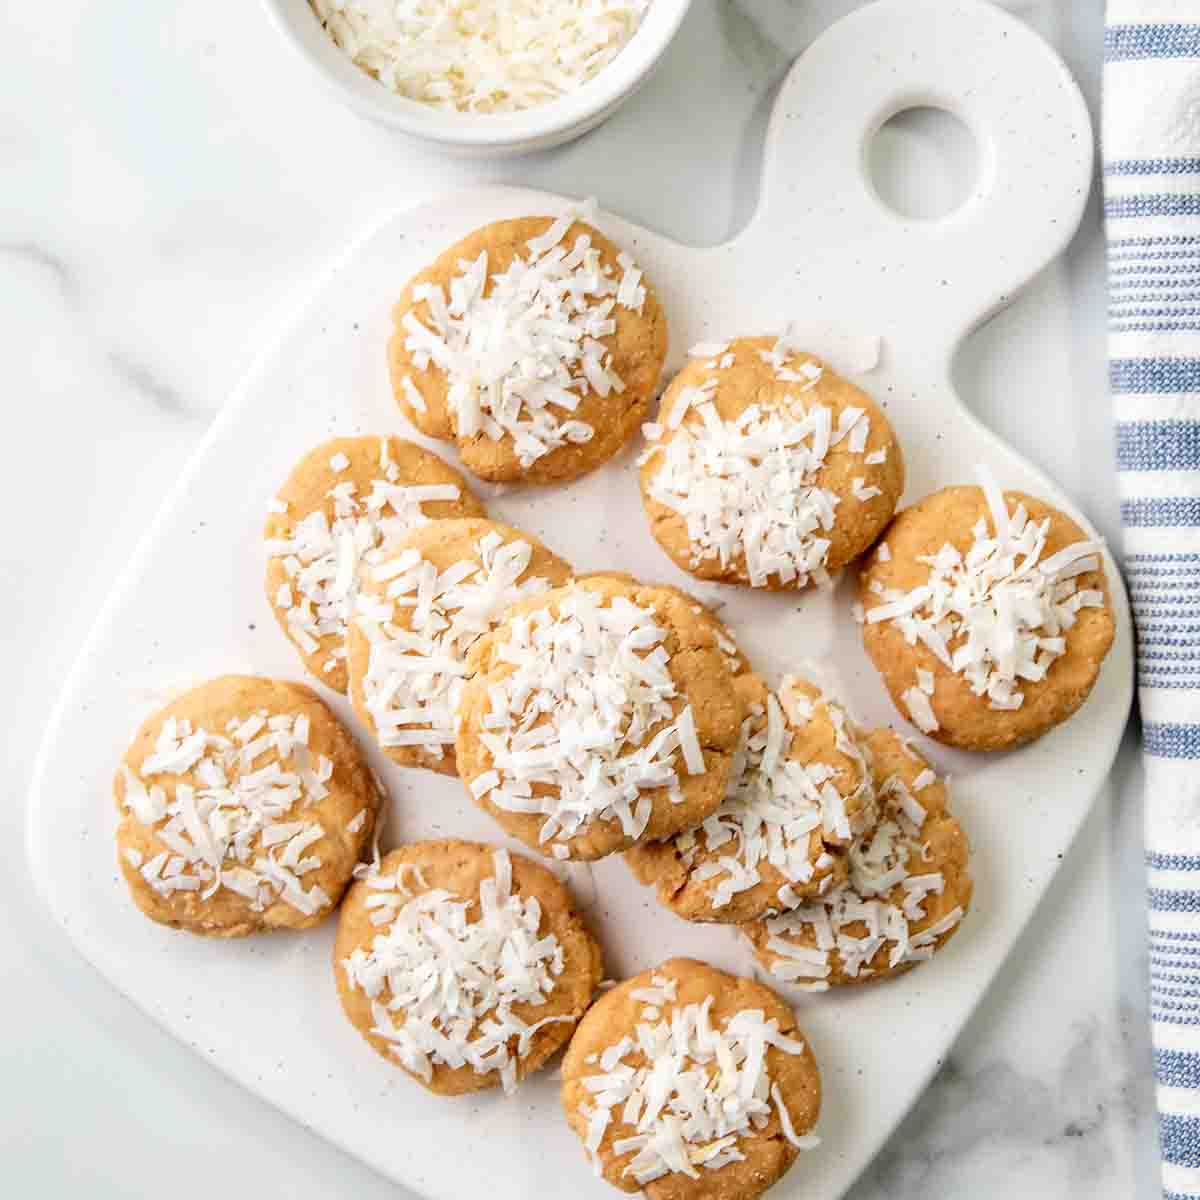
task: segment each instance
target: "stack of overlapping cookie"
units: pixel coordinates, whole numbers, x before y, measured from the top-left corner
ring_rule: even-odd
[[[684,590],[615,573],[577,576],[569,563],[526,533],[491,520],[458,471],[417,445],[387,436],[336,439],[306,454],[273,500],[267,524],[267,594],[280,625],[320,682],[343,693],[384,752],[400,765],[454,775],[506,833],[556,864],[619,854],[681,919],[738,925],[768,977],[786,989],[817,990],[899,974],[928,959],[957,931],[971,899],[967,837],[950,811],[946,784],[912,743],[890,728],[865,732],[813,681],[787,674],[772,688],[715,614]],[[575,214],[489,225],[447,251],[403,292],[389,354],[396,399],[422,433],[455,442],[464,466],[488,482],[561,483],[601,466],[642,429],[641,487],[652,533],[676,565],[705,581],[796,592],[823,586],[860,558],[863,638],[902,714],[932,738],[969,749],[1004,748],[1041,735],[1080,706],[1095,680],[1114,629],[1098,550],[1063,513],[994,486],[948,488],[895,516],[905,477],[900,445],[880,405],[784,335],[696,347],[647,420],[666,352],[666,321],[655,292],[631,259]],[[675,958],[594,998],[603,973],[598,945],[553,870],[503,848],[446,839],[380,851],[377,828],[384,792],[347,729],[309,688],[252,677],[221,677],[179,699],[144,724],[116,777],[121,865],[138,905],[157,922],[224,937],[317,922],[342,901],[334,968],[345,1013],[376,1050],[439,1093],[515,1087],[565,1043],[562,1103],[597,1170],[618,1187],[659,1196],[760,1194],[811,1144],[821,1101],[818,1068],[788,1006],[768,987]]]

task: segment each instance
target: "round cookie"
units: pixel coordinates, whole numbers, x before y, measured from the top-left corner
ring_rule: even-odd
[[[820,899],[785,914],[756,921],[743,927],[759,960],[773,976],[809,992],[901,974],[938,951],[958,929],[972,899],[968,838],[949,811],[947,789],[922,756],[891,729],[875,730],[865,738],[883,814],[877,826],[849,848],[849,881]]]
[[[182,695],[142,723],[113,780],[120,820],[116,831],[119,865],[138,907],[153,921],[199,934],[232,938],[271,928],[306,928],[320,922],[337,904],[365,847],[372,838],[383,793],[352,737],[309,687],[265,678],[233,675],[216,678]]]
[[[267,544],[266,592],[277,622],[298,650],[309,671],[332,689],[347,691],[346,627],[353,610],[360,565],[380,562],[403,535],[433,519],[485,515],[485,511],[457,471],[423,448],[397,437],[362,436],[330,439],[309,452],[298,462],[271,502],[264,534]]]
[[[746,674],[734,681],[746,708],[728,791],[721,807],[698,828],[685,831],[666,841],[642,844],[626,851],[625,859],[641,883],[656,885],[660,902],[686,920],[741,923],[794,906],[824,893],[847,877],[846,845],[876,823],[877,809],[870,769],[853,727],[843,711],[812,684],[792,677],[776,697],[758,675]]]
[[[598,999],[581,1022],[563,1060],[561,1097],[566,1116],[600,1174],[611,1184],[629,1193],[643,1189],[650,1200],[754,1200],[778,1180],[803,1151],[819,1143],[811,1133],[820,1113],[821,1085],[817,1065],[789,1007],[771,990],[753,980],[729,975],[699,961],[677,958],[622,983]]]
[[[498,847],[449,839],[411,844],[386,854],[379,867],[354,883],[341,910],[333,958],[337,989],[345,1014],[374,1050],[440,1095],[458,1095],[499,1085],[511,1093],[518,1081],[540,1068],[570,1037],[602,977],[601,952],[577,912],[569,891],[543,866]]]
[[[691,599],[678,592],[611,576],[596,576],[512,607],[494,632],[480,639],[469,653],[470,678],[461,692],[456,753],[459,772],[472,795],[511,835],[560,859],[592,860],[696,825],[716,810],[723,798],[744,711],[711,620],[695,613]]]
[[[351,620],[347,642],[351,698],[357,713],[395,763],[455,774],[456,709],[466,675],[467,652],[480,635],[491,630],[509,605],[567,583],[573,574],[569,565],[531,536],[505,525],[482,518],[436,521],[420,527],[391,547],[388,557],[364,569],[356,616]]]
[[[864,644],[899,711],[933,739],[969,750],[1002,750],[1033,741],[1072,715],[1091,691],[1114,636],[1114,623],[1099,548],[1072,519],[1040,500],[1016,491],[1000,492],[988,478],[985,487],[950,487],[899,513],[860,575]]]
[[[829,575],[865,552],[888,524],[905,483],[901,448],[883,411],[871,397],[785,338],[740,338],[724,345],[698,346],[661,398],[657,421],[643,428],[650,445],[641,460],[641,489],[654,538],[680,568],[704,579],[774,590],[797,590],[828,581]]]
[[[426,435],[456,441],[464,466],[489,481],[558,482],[576,478],[609,460],[644,422],[668,348],[666,319],[654,291],[628,256],[592,226],[569,214],[558,218],[530,217],[498,222],[479,229],[450,248],[408,284],[394,310],[395,329],[388,348],[393,390],[408,419]]]

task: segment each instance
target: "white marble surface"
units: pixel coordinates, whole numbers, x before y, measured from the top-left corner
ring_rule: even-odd
[[[236,1176],[239,1194],[395,1196],[399,1190],[243,1093],[151,1025],[87,968],[49,922],[32,893],[22,851],[24,793],[43,718],[100,602],[170,482],[292,291],[376,214],[474,179],[505,180],[585,195],[685,241],[718,241],[740,225],[753,207],[764,118],[773,86],[795,53],[852,0],[698,0],[660,72],[640,96],[595,134],[559,152],[501,164],[446,162],[331,105],[289,56],[251,0],[64,0],[51,4],[0,2],[0,362],[4,370],[7,462],[0,483],[5,536],[0,541],[0,619],[11,681],[0,702],[0,734],[11,781],[0,821],[6,868],[0,881],[0,1135],[6,1195],[55,1196],[83,1187],[96,1200],[161,1194],[206,1200]],[[1112,779],[1030,930],[924,1098],[852,1194],[855,1200],[1029,1196],[1124,1200],[1158,1195],[1145,1012],[1140,773],[1128,739]],[[1103,356],[1103,268],[1096,202],[1065,260],[969,342],[959,361],[958,386],[981,415],[1076,494],[1108,535],[1116,535],[1117,512]],[[1038,0],[1012,7],[1057,43],[1098,107],[1101,0]]]

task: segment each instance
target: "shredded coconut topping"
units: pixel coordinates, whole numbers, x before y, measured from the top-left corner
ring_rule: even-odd
[[[581,1109],[589,1124],[585,1144],[594,1157],[610,1124],[616,1123],[632,1132],[611,1142],[616,1156],[636,1152],[623,1171],[641,1186],[675,1171],[699,1179],[703,1170],[715,1170],[744,1158],[738,1141],[767,1127],[774,1104],[785,1136],[800,1150],[811,1149],[820,1143],[816,1136],[795,1134],[778,1083],[772,1080],[767,1063],[768,1046],[792,1055],[804,1053],[804,1042],[780,1033],[777,1018],[766,1019],[763,1010],[746,1009],[715,1025],[710,1017],[713,997],[674,1009],[668,1020],[660,1015],[659,1005],[674,997],[674,981],[654,977],[657,983],[671,985],[670,995],[642,1010],[635,1037],[627,1036],[598,1055],[599,1070],[582,1081],[592,1100]]]
[[[784,876],[785,886],[778,891],[775,908],[793,907],[802,901],[790,884],[809,885],[820,872],[825,886],[831,885],[833,860],[826,852],[824,838],[846,843],[875,819],[873,787],[861,749],[853,742],[841,710],[825,702],[835,726],[838,748],[849,751],[859,766],[860,781],[853,794],[854,820],[848,814],[848,800],[834,784],[839,769],[817,759],[804,763],[788,757],[795,736],[777,696],[771,693],[765,706],[753,704],[742,725],[731,769],[730,782],[723,805],[698,828],[675,836],[675,849],[695,880],[719,879],[711,897],[714,909],[728,905],[735,894],[749,890],[762,881],[762,865],[767,862]],[[724,847],[726,852],[692,869],[701,845],[712,855]],[[800,726],[812,718],[813,706],[807,702],[807,712],[798,713]]]
[[[928,814],[899,775],[892,775],[878,789],[885,811],[877,826],[852,843],[849,854],[850,875],[848,881],[817,900],[766,920],[766,949],[776,956],[769,969],[774,976],[811,991],[826,991],[834,963],[849,978],[868,977],[877,972],[872,960],[886,947],[888,969],[931,958],[939,940],[959,923],[964,911],[958,906],[916,934],[910,928],[925,917],[926,897],[944,893],[946,879],[940,871],[912,872],[911,863],[927,861],[922,835]],[[921,775],[922,789],[936,779],[928,769]]]
[[[421,322],[412,310],[404,315],[405,345],[419,371],[434,365],[448,378],[447,401],[458,437],[466,439],[482,433],[494,442],[509,436],[521,466],[526,468],[554,449],[591,440],[595,432],[590,423],[571,417],[589,391],[603,398],[626,389],[603,340],[617,331],[613,313],[618,305],[641,313],[647,293],[636,267],[625,253],[619,257],[620,279],[606,266],[588,234],[580,234],[569,247],[564,238],[581,213],[570,211],[553,221],[545,233],[530,239],[503,272],[489,274],[488,252],[482,251],[473,262],[460,261],[458,274],[449,281],[449,297],[439,285],[427,283],[413,289],[413,300],[428,305],[428,325]]]
[[[483,536],[474,548],[479,560],[463,559],[441,572],[412,547],[374,569],[374,579],[385,587],[381,596],[365,591],[359,596],[356,622],[370,643],[368,663],[362,684],[365,705],[373,720],[378,741],[382,747],[419,746],[433,759],[441,759],[456,739],[458,702],[467,674],[466,653],[478,637],[492,629],[502,612],[516,601],[549,590],[551,582],[540,576],[525,577],[534,549],[523,539],[506,543],[494,529]],[[409,613],[407,626],[396,621],[400,611]]]
[[[387,438],[380,439],[380,477],[372,481],[370,493],[359,495],[352,479],[339,483],[328,492],[335,508],[332,522],[321,507],[296,523],[287,536],[266,541],[268,555],[281,560],[287,579],[273,598],[276,607],[284,611],[288,635],[306,654],[318,651],[322,637],[338,639],[324,667],[328,670],[346,654],[344,643],[347,623],[353,614],[361,568],[382,561],[402,537],[429,520],[421,508],[426,502],[460,500],[462,490],[455,484],[399,486],[399,470],[388,454]],[[330,459],[330,466],[338,472],[349,466],[349,458],[339,453]]]
[[[515,1006],[544,1006],[564,968],[564,949],[554,934],[539,935],[543,912],[536,897],[523,898],[512,891],[512,862],[506,849],[493,853],[494,875],[480,883],[478,902],[439,888],[429,889],[418,867],[403,863],[395,873],[368,876],[373,923],[380,927],[369,949],[358,947],[341,963],[350,987],[359,989],[371,1000],[373,1034],[387,1041],[390,1051],[404,1067],[429,1083],[434,1065],[456,1069],[468,1064],[478,1075],[499,1072],[504,1090],[511,1093],[516,1087],[518,1061],[529,1055],[534,1034],[549,1023],[573,1021],[570,1015],[551,1016],[529,1023],[516,1014]],[[415,896],[407,878],[410,873],[422,891]]]
[[[829,583],[826,564],[840,496],[816,482],[830,448],[844,444],[849,452],[863,457],[870,421],[863,408],[843,408],[835,426],[831,407],[803,399],[820,381],[823,369],[808,360],[795,364],[795,348],[788,334],[759,355],[774,368],[775,378],[796,390],[769,405],[751,404],[734,421],[723,421],[712,399],[719,382],[714,375],[698,386],[680,388],[663,426],[642,427],[651,445],[641,461],[660,456],[649,484],[650,497],[679,515],[686,524],[693,568],[716,559],[724,569],[743,559],[751,586],[766,587],[773,575],[783,584]],[[880,492],[857,479],[853,494],[864,502]],[[724,347],[702,346],[692,350],[719,351]]]
[[[492,768],[474,780],[474,794],[507,811],[547,815],[539,835],[542,844],[572,838],[598,821],[617,821],[632,840],[643,835],[652,813],[652,798],[642,792],[665,788],[672,803],[682,801],[675,765],[678,751],[689,775],[705,770],[690,704],[676,716],[673,702],[680,696],[668,670],[667,631],[656,623],[654,612],[618,595],[609,601],[591,590],[575,587],[557,604],[557,614],[546,607],[510,620],[510,638],[498,648],[498,657],[513,670],[489,688],[489,709],[478,736],[492,759]]]
[[[972,528],[973,542],[965,556],[948,542],[934,555],[922,555],[916,560],[930,567],[927,582],[906,593],[892,587],[877,592],[881,603],[865,611],[867,623],[893,622],[910,645],[924,644],[941,663],[967,680],[976,696],[986,695],[992,709],[1015,710],[1023,704],[1022,682],[1043,680],[1054,661],[1066,653],[1066,637],[1081,608],[1104,606],[1102,590],[1077,587],[1079,575],[1101,570],[1100,543],[1080,540],[1045,558],[1050,517],[1034,523],[1021,503],[1011,511],[986,467],[977,468],[993,522],[991,534],[985,517]],[[926,733],[939,728],[928,698],[933,683],[919,678],[902,696],[915,722]]]
[[[315,11],[335,43],[361,68],[402,96],[443,109],[485,113],[516,111],[546,103],[576,90],[614,60],[638,29],[651,0],[405,0],[401,4],[372,0],[310,0]]]
[[[902,693],[902,698],[914,723],[925,733],[933,733],[939,729],[940,725],[933,710],[929,695],[924,689],[915,686],[907,689]]]
[[[308,749],[309,720],[305,715],[270,714],[264,709],[245,719],[231,721],[223,735],[215,735],[185,719],[167,718],[160,730],[153,753],[144,760],[138,778],[124,765],[124,807],[167,848],[139,868],[144,879],[161,897],[188,890],[206,900],[223,887],[248,899],[252,910],[259,913],[279,899],[309,916],[332,903],[320,885],[304,886],[303,877],[321,866],[321,857],[306,852],[326,835],[320,820],[306,818],[305,812],[328,795],[333,761]],[[147,787],[141,780],[157,780]]]

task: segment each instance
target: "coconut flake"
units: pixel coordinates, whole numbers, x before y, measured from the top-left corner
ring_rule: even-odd
[[[880,364],[882,351],[882,338],[878,335],[863,335],[855,339],[846,351],[846,368],[852,375],[867,374],[874,370]]]
[[[992,518],[995,539],[1001,551],[1007,550],[1010,539],[1010,521],[1006,502],[992,472],[983,464],[977,464],[976,472]]]
[[[401,378],[401,388],[405,398],[413,410],[418,413],[427,413],[427,405],[423,395],[413,382],[410,376],[404,374]]]
[[[940,728],[927,693],[919,687],[910,687],[902,693],[902,698],[914,722],[923,732],[928,733],[934,732]]]
[[[687,770],[690,775],[704,774],[706,768],[703,753],[697,735],[692,707],[688,704],[680,714],[677,721],[677,729]]]
[[[642,313],[646,296],[646,289],[641,283],[642,273],[627,252],[620,252],[616,261],[623,271],[616,295],[617,305]]]
[[[772,1083],[770,1090],[770,1095],[776,1106],[780,1119],[782,1129],[787,1140],[800,1151],[805,1151],[813,1149],[820,1145],[820,1138],[815,1135],[807,1135],[801,1136],[796,1134],[789,1112],[778,1083]]]
[[[692,403],[697,402],[703,403],[707,395],[697,387],[681,387],[666,417],[666,428],[674,430],[680,426]]]

